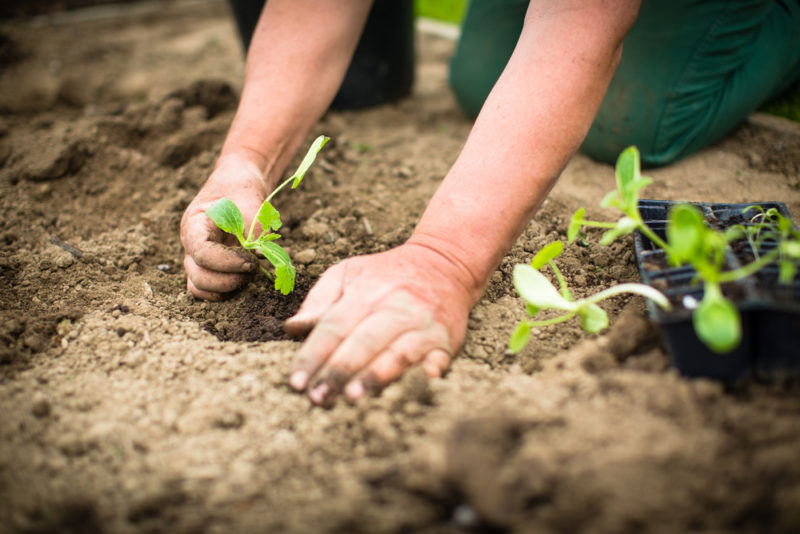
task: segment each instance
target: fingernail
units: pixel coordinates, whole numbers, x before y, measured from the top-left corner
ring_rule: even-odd
[[[292,388],[298,391],[302,391],[306,386],[309,378],[308,374],[304,371],[297,371],[292,373],[290,377],[289,382]]]
[[[328,384],[323,382],[313,388],[309,395],[310,399],[316,404],[323,404],[327,395],[330,391],[330,388]]]
[[[297,322],[302,320],[303,316],[302,312],[299,312],[294,315],[286,319],[286,322]]]
[[[361,398],[364,394],[364,388],[360,381],[352,381],[346,386],[345,391],[346,396],[351,400],[355,400]]]

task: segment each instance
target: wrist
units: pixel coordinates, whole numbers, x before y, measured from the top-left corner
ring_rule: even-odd
[[[233,187],[242,187],[255,188],[264,198],[274,186],[274,180],[270,181],[269,164],[267,159],[257,151],[247,148],[240,148],[235,150],[223,151],[216,163],[214,174],[224,178]]]
[[[416,232],[406,241],[405,246],[415,247],[424,251],[432,257],[436,268],[463,288],[470,299],[470,304],[474,305],[480,298],[487,284],[491,274],[491,268],[483,269],[479,266],[473,265],[473,261],[467,260],[468,256],[466,252],[458,246],[447,240],[434,235],[420,232]],[[490,274],[484,274],[484,270]]]

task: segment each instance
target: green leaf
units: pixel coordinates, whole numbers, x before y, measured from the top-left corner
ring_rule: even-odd
[[[627,211],[632,205],[635,207],[637,190],[636,183],[639,179],[640,165],[640,155],[638,150],[634,145],[625,149],[618,158],[616,165],[616,179],[623,205],[623,211]]]
[[[526,308],[526,310],[531,318],[536,316],[540,310],[540,308],[530,303],[525,302]]]
[[[254,244],[258,251],[262,253],[267,260],[274,266],[276,274],[274,288],[285,295],[291,292],[294,287],[295,277],[296,271],[287,252],[282,247],[271,241],[260,240]]]
[[[746,237],[749,233],[751,236],[757,234],[759,228],[751,227],[745,227],[741,225],[734,225],[725,229],[724,234],[724,239],[728,244],[734,241]]]
[[[563,251],[563,243],[560,241],[556,241],[544,246],[534,257],[531,261],[531,266],[535,269],[539,270],[550,261],[551,261],[560,255]]]
[[[618,221],[615,227],[605,233],[600,239],[599,244],[603,246],[607,246],[618,238],[631,233],[637,228],[637,223],[632,218],[625,216]]]
[[[272,230],[279,230],[282,224],[278,210],[272,206],[270,202],[265,200],[262,204],[256,216],[257,219],[261,225],[263,232],[269,232]]]
[[[639,151],[634,145],[624,150],[618,158],[615,170],[617,186],[619,193],[617,203],[610,199],[607,203],[617,205],[623,212],[629,216],[639,218],[638,213],[638,205],[639,191],[648,185],[652,183],[652,179],[640,176],[640,170],[641,164]]]
[[[581,326],[586,332],[593,333],[597,333],[608,327],[609,321],[607,313],[597,305],[592,303],[583,305],[578,310]]]
[[[329,137],[322,135],[315,139],[292,178],[293,182],[291,187],[294,189],[299,185],[308,170],[313,163],[318,153],[321,149],[330,139]]]
[[[608,192],[600,202],[600,206],[604,208],[616,207],[623,210],[623,205],[622,200],[617,190],[613,190]]]
[[[789,219],[783,216],[776,210],[775,213],[775,217],[778,228],[783,234],[787,234],[791,231],[792,227],[792,221]]]
[[[752,217],[753,219],[759,215],[764,214],[764,210],[762,206],[758,205],[751,205],[742,210],[741,215],[746,218],[746,214],[751,211],[757,211],[758,213]],[[766,215],[769,216],[769,210]]]
[[[234,235],[238,238],[240,242],[244,242],[244,222],[243,217],[238,207],[229,198],[222,198],[215,202],[205,210],[206,215],[221,229],[226,232]]]
[[[796,241],[784,241],[779,244],[781,254],[793,259],[800,260],[800,242]]]
[[[525,301],[541,309],[557,309],[561,310],[572,311],[578,308],[576,304],[565,299],[543,274],[529,265],[516,265],[514,269],[513,278],[515,287],[518,292]]]
[[[509,339],[508,348],[511,353],[516,354],[522,350],[529,341],[532,327],[531,323],[523,319],[517,326]]]
[[[670,246],[669,251],[672,260],[677,264],[692,261],[702,254],[705,238],[708,231],[705,225],[703,215],[697,207],[687,204],[681,204],[674,207],[670,212],[666,230],[667,239]]]
[[[790,260],[784,260],[778,262],[779,268],[779,282],[783,284],[789,284],[793,281],[796,271],[796,266],[794,262]]]
[[[624,198],[630,184],[634,182],[638,176],[640,167],[640,155],[638,149],[634,146],[630,146],[621,152],[616,162],[615,171],[618,189]]]
[[[706,284],[705,296],[693,314],[693,325],[699,339],[713,351],[719,353],[730,352],[740,344],[742,334],[739,313],[735,306],[722,295],[718,287],[714,284]]]
[[[569,224],[567,234],[568,240],[568,244],[572,244],[575,240],[583,224],[584,217],[585,213],[585,208],[581,207],[574,213]]]
[[[294,290],[296,270],[292,265],[282,264],[277,266],[276,269],[275,289],[279,291],[284,295],[287,295]]]
[[[638,177],[633,183],[629,185],[629,190],[632,196],[631,200],[630,209],[638,211],[638,204],[639,194],[640,190],[652,184],[653,180],[648,177]]]

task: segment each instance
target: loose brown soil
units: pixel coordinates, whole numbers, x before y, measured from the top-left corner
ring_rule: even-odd
[[[683,379],[674,373],[639,299],[619,298],[605,304],[613,326],[600,336],[587,336],[572,322],[535,331],[532,343],[516,358],[505,353],[506,339],[525,311],[511,285],[511,269],[546,243],[563,237],[571,213],[582,204],[593,218],[606,217],[596,203],[614,184],[612,167],[575,155],[552,195],[504,260],[470,319],[467,342],[446,379],[430,382],[417,370],[373,400],[321,409],[289,390],[284,380],[298,342],[280,339],[280,324],[324,268],[350,255],[384,250],[405,240],[436,186],[456,157],[470,127],[446,87],[447,61],[454,43],[427,35],[419,36],[418,80],[412,98],[369,111],[328,113],[313,131],[335,139],[302,187],[277,201],[288,220],[283,240],[297,261],[300,291],[293,301],[276,295],[261,278],[220,304],[198,302],[186,292],[178,230],[181,213],[211,170],[241,89],[242,54],[223,2],[166,3],[157,11],[87,20],[75,15],[2,22],[0,32],[0,412],[0,532],[180,533],[321,532],[800,532],[800,399],[798,387],[750,384],[731,392],[711,381]],[[722,143],[669,168],[654,170],[647,197],[707,201],[782,200],[798,220],[798,126],[753,120]],[[630,239],[603,249],[592,234],[585,246],[570,246],[559,263],[576,294],[581,297],[615,282],[637,280]]]

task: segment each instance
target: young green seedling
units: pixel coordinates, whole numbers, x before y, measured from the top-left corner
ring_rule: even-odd
[[[567,233],[569,245],[574,242],[583,226],[609,229],[600,240],[600,245],[607,245],[620,237],[630,234],[635,230],[639,230],[659,247],[666,248],[667,244],[644,223],[638,208],[640,190],[652,183],[652,179],[640,175],[640,153],[636,147],[629,147],[621,153],[617,161],[615,172],[617,189],[610,192],[604,197],[600,204],[603,208],[616,207],[624,214],[616,223],[584,220],[585,208],[578,209],[571,219]]]
[[[616,207],[624,214],[616,223],[584,220],[585,209],[581,208],[573,215],[568,230],[568,242],[573,242],[583,226],[609,229],[600,240],[601,245],[609,244],[618,238],[638,230],[666,253],[669,264],[676,266],[690,264],[697,272],[697,277],[704,283],[704,297],[693,313],[693,324],[698,337],[715,352],[728,352],[737,347],[741,339],[741,324],[738,310],[722,293],[721,284],[738,280],[753,274],[770,263],[778,261],[780,282],[789,283],[795,274],[795,262],[800,259],[800,235],[792,226],[791,221],[774,209],[766,210],[755,216],[756,224],[749,227],[738,225],[722,232],[709,228],[698,208],[689,204],[678,204],[669,213],[665,241],[644,223],[638,208],[639,191],[652,181],[640,176],[640,156],[636,147],[628,147],[619,157],[616,167],[617,190],[610,192],[600,204],[604,207]],[[725,255],[732,241],[747,238],[756,254],[755,260],[736,269],[724,270]],[[765,253],[759,254],[759,244],[767,239],[775,240],[778,246]]]
[[[706,225],[702,212],[693,205],[681,204],[674,207],[670,212],[666,230],[668,243],[667,254],[673,265],[691,264],[697,272],[697,277],[704,282],[704,297],[692,315],[694,329],[698,336],[708,347],[717,352],[729,352],[738,346],[741,340],[741,322],[739,313],[735,305],[722,294],[721,285],[726,279],[723,271],[726,250],[730,239],[737,237],[738,231],[724,233],[713,230]]]
[[[757,261],[759,259],[758,268],[772,260],[777,261],[779,268],[779,282],[785,284],[791,283],[796,273],[796,263],[800,256],[800,232],[794,229],[791,220],[785,217],[775,208],[764,209],[760,206],[751,206],[744,210],[743,215],[751,211],[758,212],[744,225],[735,226],[745,235]],[[766,241],[771,241],[777,244],[770,254],[765,254],[766,260],[762,258],[761,252],[762,244]]]
[[[321,149],[331,138],[319,135],[312,144],[295,173],[275,189],[263,202],[251,224],[247,236],[244,235],[244,217],[234,202],[227,198],[223,198],[215,202],[205,210],[206,215],[222,230],[235,236],[244,249],[250,251],[261,272],[274,282],[275,289],[286,295],[294,289],[296,271],[287,252],[274,242],[280,235],[271,231],[278,230],[282,225],[279,212],[270,202],[277,193],[291,182],[291,189],[297,188]],[[273,266],[275,270],[274,276],[262,266],[255,251],[261,253]],[[261,225],[261,233],[255,238],[256,221]]]
[[[557,241],[545,246],[536,254],[529,265],[516,265],[513,274],[515,288],[525,302],[529,316],[533,318],[542,310],[550,309],[562,311],[562,314],[550,319],[535,321],[524,319],[517,325],[509,340],[509,351],[514,354],[522,350],[529,340],[532,328],[565,322],[578,315],[582,329],[590,333],[596,333],[607,327],[609,323],[608,314],[596,304],[607,298],[624,293],[635,293],[651,299],[665,309],[669,309],[670,305],[666,297],[657,290],[644,284],[632,283],[619,284],[584,299],[575,300],[568,288],[563,276],[554,261],[563,251],[563,242]],[[539,270],[546,265],[550,266],[556,277],[561,290],[557,289]]]

